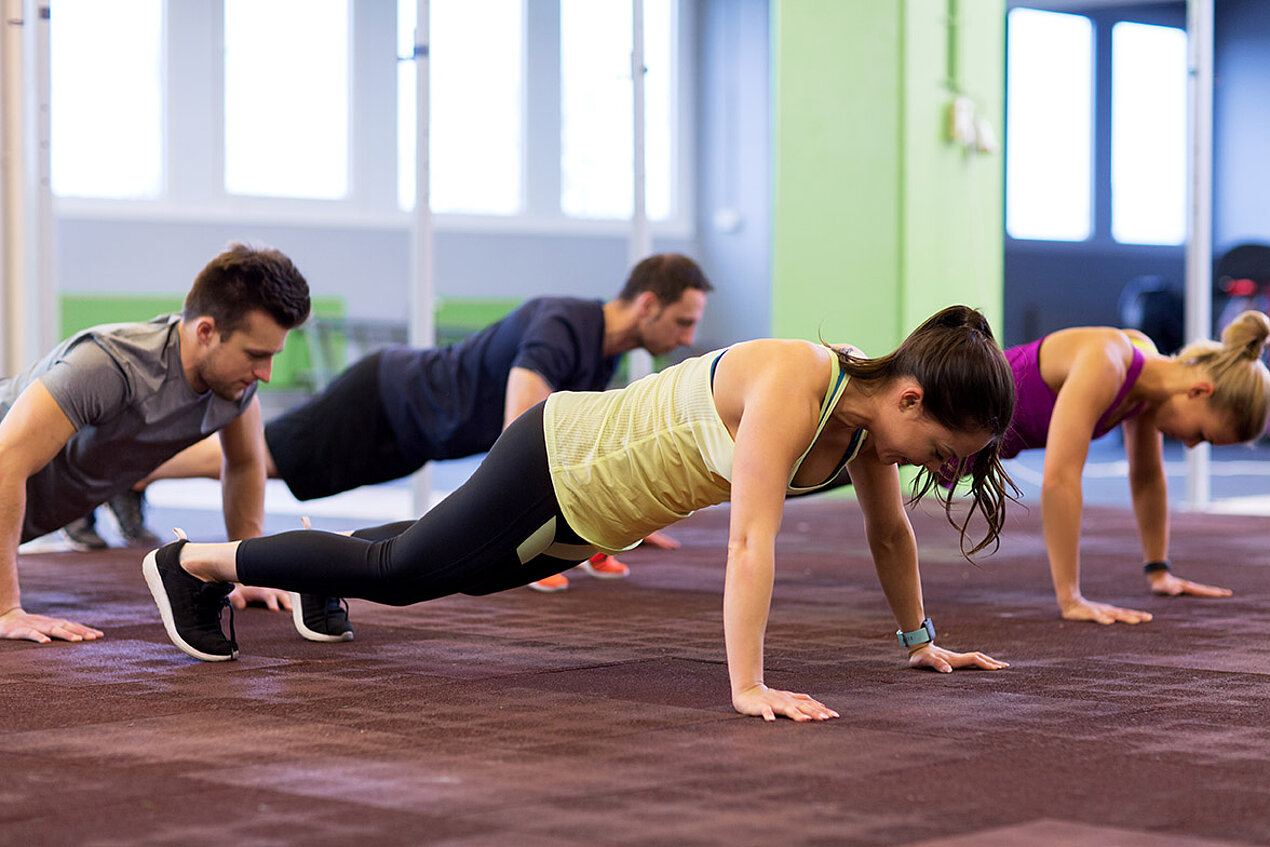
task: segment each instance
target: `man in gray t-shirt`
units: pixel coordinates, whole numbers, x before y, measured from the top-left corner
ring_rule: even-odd
[[[265,472],[263,430],[255,383],[269,378],[273,357],[282,350],[288,330],[307,319],[310,304],[307,283],[291,262],[279,251],[233,244],[201,271],[188,295],[181,315],[162,316],[145,323],[101,326],[86,330],[63,342],[26,373],[0,383],[0,637],[47,642],[54,638],[76,641],[98,639],[102,632],[75,622],[24,612],[16,573],[18,544],[57,529],[131,486],[180,450],[218,432],[224,449],[223,493],[226,527],[230,540],[256,536],[262,533]]]

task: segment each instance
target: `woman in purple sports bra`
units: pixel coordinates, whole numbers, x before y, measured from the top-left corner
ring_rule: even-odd
[[[1265,432],[1270,404],[1270,373],[1260,359],[1270,332],[1270,320],[1263,312],[1244,312],[1222,333],[1222,342],[1203,341],[1190,345],[1174,357],[1162,356],[1142,332],[1102,327],[1078,327],[1061,330],[1029,344],[1007,350],[1016,383],[1016,412],[1000,452],[1003,459],[1014,456],[1024,449],[1046,447],[1041,498],[1044,538],[1058,604],[1064,619],[1135,623],[1151,620],[1150,613],[1087,600],[1081,593],[1079,576],[1082,497],[1081,477],[1091,441],[1121,424],[1124,431],[1131,495],[1143,549],[1144,569],[1153,594],[1228,597],[1231,591],[1178,578],[1170,572],[1168,562],[1169,522],[1162,444],[1165,434],[1191,447],[1203,441],[1218,445],[1253,441]]]

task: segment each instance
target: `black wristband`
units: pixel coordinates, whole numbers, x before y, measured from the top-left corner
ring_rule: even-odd
[[[1148,574],[1164,571],[1169,571],[1169,562],[1166,560],[1147,562],[1143,567],[1144,574]]]

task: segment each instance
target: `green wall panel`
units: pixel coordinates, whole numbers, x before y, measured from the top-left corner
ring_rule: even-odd
[[[897,302],[898,196],[901,91],[897,65],[901,33],[890,3],[873,0],[777,0],[773,4],[774,119],[773,334],[777,336],[852,342],[873,353],[893,335]]]
[[[774,97],[773,336],[849,341],[876,355],[892,349],[917,323],[942,306],[961,301],[982,308],[996,326],[1001,314],[1002,155],[970,152],[946,140],[947,113],[956,91],[967,95],[999,136],[1002,129],[1005,8],[1000,0],[772,0]]]

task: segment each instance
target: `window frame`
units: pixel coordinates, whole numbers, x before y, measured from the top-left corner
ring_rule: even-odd
[[[224,72],[221,47],[224,35],[224,9],[221,0],[194,3],[165,1],[164,6],[166,85],[164,192],[158,199],[138,199],[53,196],[55,215],[69,219],[140,220],[410,229],[415,215],[398,207],[396,171],[396,78],[397,72],[396,3],[351,2],[349,194],[343,199],[307,199],[229,194],[224,187]],[[432,214],[437,231],[618,237],[630,231],[630,221],[581,219],[565,216],[559,206],[559,6],[557,0],[522,0],[525,4],[525,81],[523,166],[524,210],[520,215]],[[690,239],[695,233],[695,127],[692,121],[696,0],[677,0],[677,110],[679,125],[673,156],[675,211],[667,221],[649,221],[655,237]],[[554,75],[535,76],[535,71],[551,63],[557,67]],[[555,101],[555,109],[535,109],[536,105]],[[555,26],[555,39],[541,36]]]
[[[1015,11],[1031,11],[1083,19],[1088,28],[1089,71],[1088,114],[1084,117],[1088,121],[1089,135],[1086,139],[1088,158],[1086,209],[1087,233],[1081,237],[1034,237],[1013,235],[1010,228],[1011,221],[1009,203],[1011,197],[1014,193],[1011,189],[1011,158],[1008,134],[1012,102],[1009,80],[1009,69],[1015,52],[1012,44],[1007,44],[1006,112],[1007,130],[1007,142],[1005,151],[1004,218],[1006,236],[1016,241],[1036,241],[1050,243],[1086,243],[1096,235],[1097,153],[1097,102],[1096,79],[1098,59],[1096,23],[1086,15],[1064,11],[1044,9],[1028,6],[1015,6],[1007,12],[1007,34],[1011,31],[1009,19]]]
[[[1084,8],[1075,12],[1069,3],[1022,0],[1008,3],[1011,10],[1019,7],[1076,14],[1090,19],[1094,30],[1094,83],[1092,227],[1090,237],[1080,241],[1062,241],[1043,239],[1017,238],[1004,231],[1005,247],[1011,251],[1033,252],[1056,251],[1060,254],[1077,253],[1091,249],[1138,255],[1158,255],[1183,252],[1186,244],[1151,244],[1116,241],[1112,234],[1111,166],[1112,30],[1116,23],[1124,22],[1186,28],[1185,8],[1174,9],[1154,6],[1141,7],[1130,4],[1103,8]],[[1010,142],[1008,124],[1005,132],[1007,148]]]

